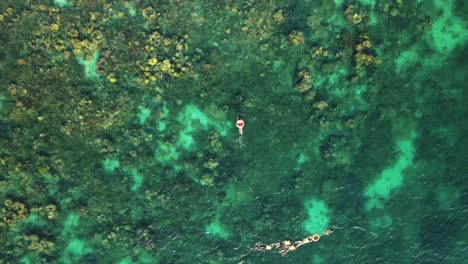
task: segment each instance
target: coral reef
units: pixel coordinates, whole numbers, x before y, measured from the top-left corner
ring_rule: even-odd
[[[466,112],[465,65],[466,13],[459,1],[428,0],[424,1],[271,1],[145,0],[129,1],[79,0],[67,1],[0,1],[0,157],[0,263],[278,263],[274,256],[253,254],[249,249],[257,240],[271,241],[288,236],[293,238],[337,224],[337,236],[325,243],[333,243],[333,255],[319,247],[303,247],[303,253],[287,255],[296,263],[351,263],[359,252],[359,263],[371,263],[378,259],[393,263],[405,262],[407,249],[417,253],[421,262],[444,262],[447,255],[456,258],[464,248],[464,233],[456,230],[465,219],[457,213],[467,200],[462,185],[466,183],[464,141],[466,129],[458,124]],[[234,124],[238,116],[246,121],[245,133],[240,137]],[[383,245],[400,255],[381,250]],[[427,239],[440,236],[439,244]]]
[[[28,209],[25,204],[22,203],[18,201],[14,201],[9,199],[6,199],[4,203],[4,207],[2,209],[2,222],[8,225],[13,225],[20,221],[24,220],[28,217],[29,213]]]

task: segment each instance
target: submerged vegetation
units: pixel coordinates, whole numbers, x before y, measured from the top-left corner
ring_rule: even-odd
[[[334,234],[287,256],[290,263],[371,263],[383,258],[387,264],[407,261],[459,263],[466,248],[467,161],[467,124],[460,122],[467,113],[466,73],[467,5],[457,0],[395,1],[348,0],[322,1],[178,1],[108,1],[68,0],[40,1],[0,1],[0,216],[0,263],[240,263],[275,263],[281,255],[252,253],[249,249],[259,241],[295,240],[336,226]],[[239,115],[246,121],[244,137],[239,138],[234,124]]]

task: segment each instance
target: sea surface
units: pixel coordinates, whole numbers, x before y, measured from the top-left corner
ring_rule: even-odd
[[[135,0],[121,1],[99,0],[2,0],[0,10],[0,264],[83,263],[139,264],[166,263],[248,264],[261,263],[390,263],[429,263],[462,264],[468,261],[468,96],[467,74],[468,2],[461,0],[261,0]],[[235,125],[238,119],[244,120],[243,134]],[[307,244],[309,235],[316,240]]]

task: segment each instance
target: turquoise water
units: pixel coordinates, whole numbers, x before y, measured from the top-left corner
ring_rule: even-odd
[[[0,6],[0,192],[0,263],[114,263],[118,264],[181,263],[463,263],[467,252],[468,187],[467,102],[467,71],[468,6],[462,1],[451,0],[389,1],[310,1],[101,1],[57,0],[53,1],[1,1]],[[264,252],[252,250],[257,242],[270,244],[286,240],[297,241],[313,234],[321,234],[331,227],[334,232],[283,256],[275,249]],[[240,136],[235,126],[238,116],[245,121],[244,135]]]

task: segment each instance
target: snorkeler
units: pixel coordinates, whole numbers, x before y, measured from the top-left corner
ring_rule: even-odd
[[[306,237],[302,240],[302,244],[301,245],[307,244],[313,242],[312,240],[312,236],[308,236]]]
[[[328,236],[329,235],[332,233],[333,233],[333,229],[331,228],[325,231],[324,232],[323,234]]]
[[[270,250],[273,248],[271,245],[260,243],[256,243],[254,249],[256,251],[262,251],[262,252]]]
[[[277,252],[281,253],[282,256],[284,256],[290,252],[288,251],[292,251],[297,249],[297,247],[293,244],[290,245],[286,247],[284,247],[279,251]]]
[[[236,126],[239,130],[240,135],[244,134],[243,133],[243,128],[245,124],[242,118],[238,117],[237,119]]]
[[[320,235],[316,233],[317,234],[310,235],[298,241],[292,242],[289,240],[284,240],[276,243],[270,244],[256,243],[253,249],[251,250],[256,251],[261,251],[263,252],[272,250],[274,248],[279,250],[278,252],[282,254],[284,256],[291,251],[297,250],[300,246],[314,242],[318,242],[319,241],[321,237]],[[329,229],[324,231],[322,235],[330,235],[333,231],[332,227]]]

